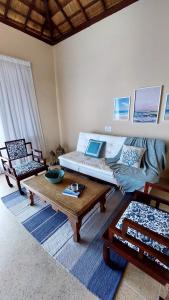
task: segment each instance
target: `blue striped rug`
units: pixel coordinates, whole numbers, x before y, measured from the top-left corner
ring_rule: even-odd
[[[37,197],[35,197],[35,205],[31,207],[28,203],[28,200],[26,196],[21,196],[18,191],[1,198],[6,207],[15,215],[17,219],[43,247],[54,259],[58,261],[83,284],[94,294],[99,298],[105,300],[113,300],[116,292],[126,266],[126,261],[121,257],[115,253],[111,253],[112,259],[118,266],[118,268],[112,269],[106,266],[102,257],[102,251],[103,243],[101,239],[102,235],[112,220],[113,215],[120,202],[122,196],[118,190],[107,197],[106,212],[104,213],[100,213],[97,205],[84,217],[81,232],[82,243],[74,243],[72,236],[72,230],[67,218],[63,213],[54,211],[50,205],[43,202]]]

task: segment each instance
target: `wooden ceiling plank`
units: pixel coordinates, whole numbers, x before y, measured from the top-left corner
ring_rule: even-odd
[[[12,7],[11,7],[8,9],[15,13],[21,16],[26,18],[26,15]],[[39,21],[32,19],[31,17],[28,19],[38,25],[42,26],[42,23],[38,22]],[[4,6],[6,5],[0,1],[0,4]]]
[[[85,17],[86,21],[89,19],[87,14],[85,10],[80,1],[81,0],[76,0],[79,5],[82,12]],[[102,1],[103,1],[104,0],[102,0]],[[72,17],[72,16],[71,15],[71,17]]]
[[[74,29],[74,26],[70,19],[69,19],[62,6],[59,2],[58,0],[54,0],[60,10],[64,16],[67,22],[68,22],[72,29]]]
[[[32,9],[36,11],[38,13],[44,17],[46,16],[44,15],[46,15],[44,11],[33,4],[32,7]],[[30,2],[27,0],[19,0],[19,1],[29,7],[30,7]],[[35,2],[34,0],[32,1]]]
[[[111,15],[116,12],[140,0],[124,0],[119,3],[118,3],[100,14],[99,15],[94,17],[83,24],[80,25],[72,31],[65,34],[61,37],[60,38],[56,38],[52,43],[54,45],[73,35],[86,28],[97,22],[106,17]],[[87,5],[88,7],[90,6],[88,5]],[[97,2],[96,0],[95,2]],[[85,7],[86,9],[86,6]]]

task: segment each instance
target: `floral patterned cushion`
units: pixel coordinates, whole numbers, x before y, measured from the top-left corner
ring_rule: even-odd
[[[25,140],[23,139],[19,139],[21,140],[11,141],[5,143],[9,157],[11,160],[16,159],[22,158],[26,156],[27,156],[27,151],[25,143]]]
[[[144,154],[145,153],[145,149],[143,148],[135,147],[133,146],[123,145],[121,154],[120,158],[119,163],[134,167],[139,168],[140,166],[141,161]]]
[[[122,229],[122,226],[124,218],[130,219],[131,220],[165,237],[169,239],[169,213],[163,211],[152,207],[145,204],[134,201],[132,201],[127,208],[120,219],[116,226],[118,229]],[[150,237],[146,236],[139,232],[129,227],[127,233],[132,236],[146,244],[163,253],[169,256],[169,248],[151,239]],[[137,251],[138,251],[138,247],[119,237],[117,238],[121,240],[121,241]],[[153,257],[151,257],[146,253],[144,254],[148,256],[148,257],[169,270],[169,263],[167,266],[162,263],[157,259]]]
[[[19,176],[27,173],[37,169],[40,168],[44,167],[44,165],[38,162],[34,161],[26,161],[28,162],[24,162],[20,164],[15,164],[14,166],[17,176]]]

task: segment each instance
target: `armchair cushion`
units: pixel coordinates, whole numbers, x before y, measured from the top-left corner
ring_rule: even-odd
[[[116,226],[117,228],[121,230],[124,218],[130,219],[131,220],[143,226],[144,227],[149,229],[169,239],[169,213],[163,211],[147,205],[145,204],[134,201],[131,201],[131,202],[121,217]],[[169,248],[153,240],[149,237],[144,235],[136,230],[132,229],[133,228],[128,228],[127,233],[135,238],[161,252],[169,256]],[[120,239],[123,243],[127,244],[130,247],[137,251],[138,251],[138,247],[136,246],[116,235],[116,238]],[[164,267],[165,268],[169,270],[169,266],[167,266],[162,263],[157,259],[149,256],[149,255],[145,253],[148,257]]]
[[[34,161],[26,161],[28,162],[24,162],[17,164],[16,163],[14,167],[17,175],[18,176],[20,176],[32,171],[36,171],[34,170],[42,168],[44,167],[44,164]]]
[[[9,159],[13,160],[25,157],[27,156],[27,151],[25,143],[25,140],[23,139],[19,139],[21,140],[18,140],[6,142],[5,143],[9,158]]]

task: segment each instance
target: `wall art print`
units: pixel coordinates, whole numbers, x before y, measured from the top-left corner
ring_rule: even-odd
[[[135,98],[134,107],[133,122],[142,123],[157,123],[158,121],[159,109],[160,105],[161,95],[162,86],[156,86],[152,87],[148,87],[142,88],[135,90]]]
[[[169,94],[166,94],[166,103],[164,116],[164,120],[165,120],[169,121]]]
[[[130,102],[130,97],[117,97],[119,98],[114,98],[114,111],[113,116],[114,120],[129,120],[129,116]]]

